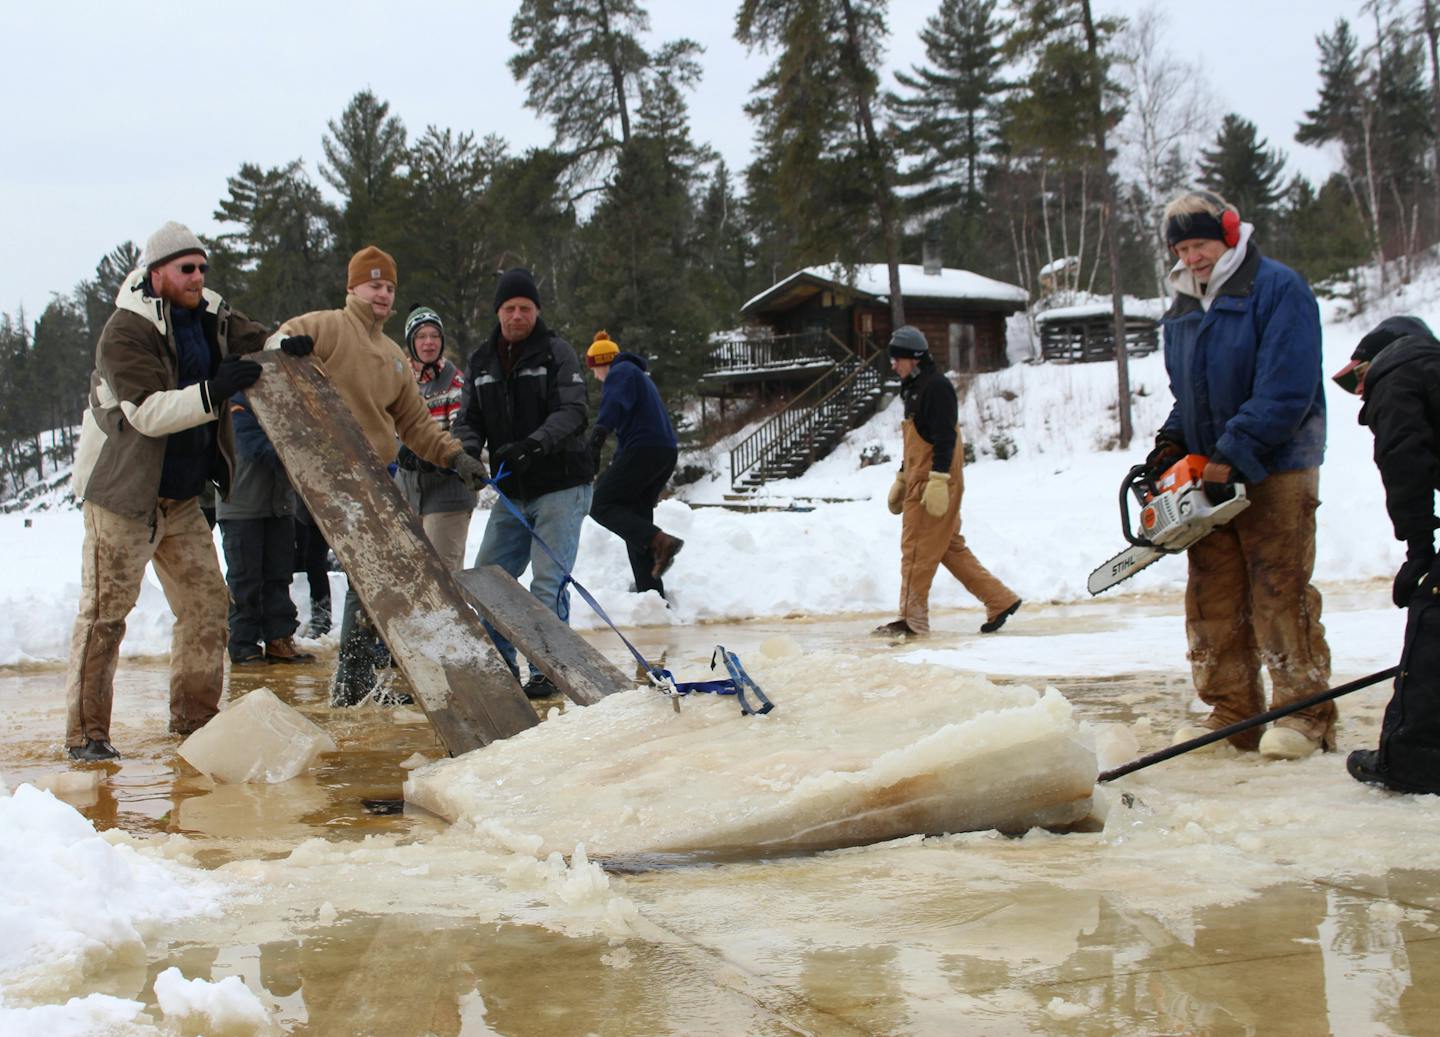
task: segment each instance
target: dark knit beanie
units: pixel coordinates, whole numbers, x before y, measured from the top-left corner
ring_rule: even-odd
[[[895,330],[889,342],[888,348],[889,356],[893,359],[918,359],[929,354],[928,343],[923,333],[917,327],[905,325]]]
[[[1351,356],[1354,361],[1367,362],[1373,360],[1381,350],[1396,340],[1408,336],[1434,337],[1428,326],[1418,318],[1406,316],[1398,316],[1386,319],[1362,338]]]
[[[536,305],[537,309],[541,308],[540,296],[532,272],[523,268],[513,268],[502,273],[497,284],[494,300],[494,310],[498,311],[506,301],[519,297],[529,298]]]

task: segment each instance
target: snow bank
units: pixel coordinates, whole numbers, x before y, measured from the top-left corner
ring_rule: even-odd
[[[88,977],[120,965],[145,965],[147,939],[165,924],[187,916],[217,913],[225,888],[201,872],[125,844],[130,838],[122,833],[103,836],[72,807],[29,785],[22,785],[11,794],[0,795],[0,876],[4,876],[7,896],[0,903],[0,991],[10,1004],[17,999],[57,1000],[80,986]],[[109,1013],[118,1006],[88,1000],[84,1012]]]

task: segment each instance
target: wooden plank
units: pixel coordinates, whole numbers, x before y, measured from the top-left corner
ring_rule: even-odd
[[[274,350],[255,356],[266,368],[260,380],[245,393],[253,410],[284,463],[290,478],[334,552],[447,751],[454,756],[534,726],[539,719],[489,638],[461,588],[432,549],[413,510],[408,506],[334,385],[313,358],[293,358]]]
[[[543,673],[575,703],[588,706],[611,694],[635,688],[635,684],[503,569],[494,565],[460,571],[454,575],[475,606],[499,632],[518,647],[532,665]]]

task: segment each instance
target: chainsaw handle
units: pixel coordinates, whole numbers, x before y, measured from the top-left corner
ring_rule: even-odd
[[[1149,540],[1135,535],[1132,529],[1129,508],[1129,494],[1133,492],[1143,504],[1144,498],[1137,485],[1142,480],[1153,483],[1153,478],[1144,463],[1134,466],[1128,471],[1121,484],[1119,495],[1119,506],[1121,518],[1122,532],[1127,542],[1135,546],[1147,547],[1153,546]]]

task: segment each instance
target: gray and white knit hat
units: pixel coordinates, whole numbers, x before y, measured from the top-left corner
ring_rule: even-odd
[[[187,227],[175,221],[168,221],[153,233],[147,241],[142,257],[142,264],[147,271],[163,264],[181,255],[196,253],[206,255],[204,247],[196,235]]]

